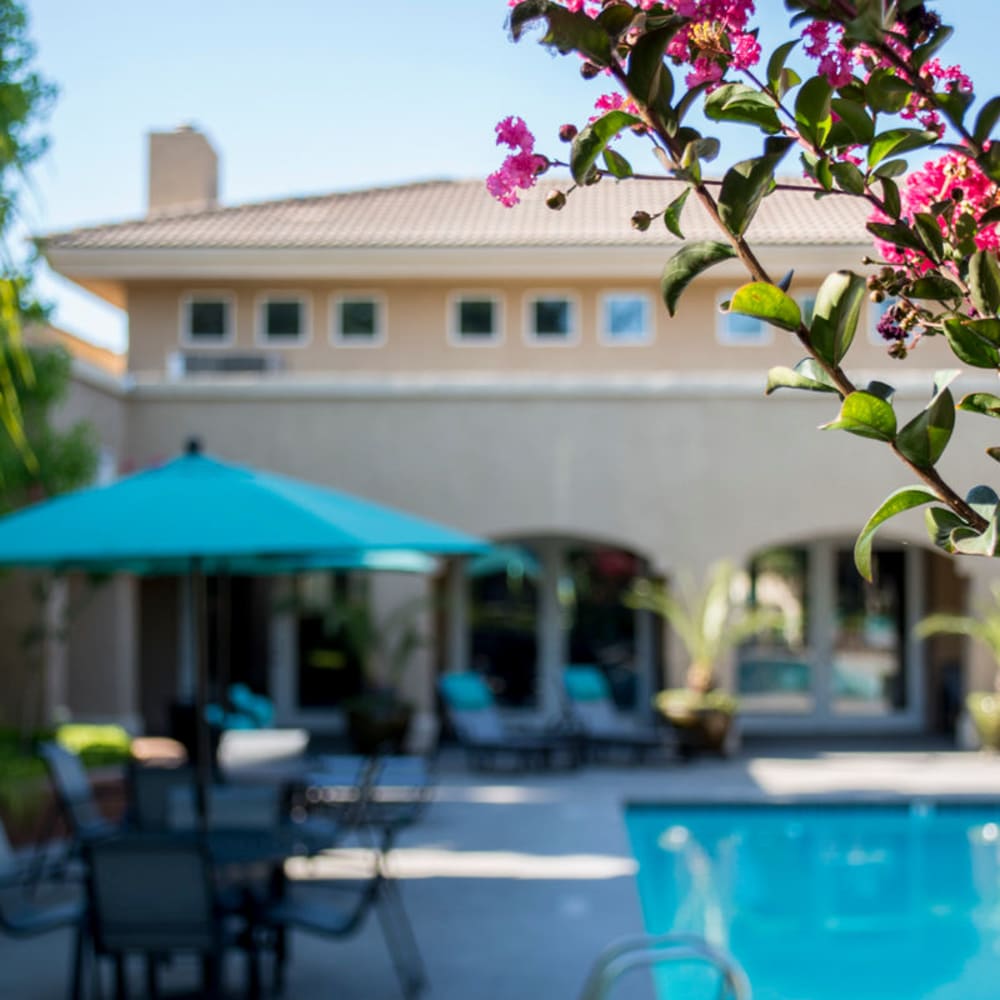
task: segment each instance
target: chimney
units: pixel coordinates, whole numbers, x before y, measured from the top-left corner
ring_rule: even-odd
[[[218,203],[218,157],[207,137],[191,125],[183,125],[170,132],[151,132],[148,136],[148,215],[181,210],[195,210],[216,207]]]

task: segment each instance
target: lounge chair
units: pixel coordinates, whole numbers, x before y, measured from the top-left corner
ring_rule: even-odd
[[[578,763],[577,745],[561,733],[515,730],[504,724],[497,709],[492,693],[482,676],[471,672],[447,673],[439,679],[438,687],[449,720],[457,738],[466,751],[470,764],[475,767],[496,766],[500,759],[511,759],[520,767],[550,766],[560,754],[570,767]]]
[[[563,674],[567,713],[571,728],[580,741],[583,753],[589,757],[608,750],[624,750],[640,761],[650,753],[661,750],[666,744],[661,731],[635,723],[620,713],[614,705],[606,677],[598,667],[587,665],[573,665],[565,668]]]

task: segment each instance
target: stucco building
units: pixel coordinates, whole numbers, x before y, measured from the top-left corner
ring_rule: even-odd
[[[683,676],[684,662],[656,621],[623,608],[620,595],[636,573],[676,579],[726,557],[743,565],[757,598],[783,605],[787,627],[730,663],[727,682],[742,695],[747,730],[922,732],[947,725],[959,695],[987,666],[954,640],[915,643],[910,626],[928,610],[964,608],[985,590],[992,568],[986,561],[950,561],[929,548],[920,513],[888,524],[877,545],[877,586],[862,587],[850,560],[855,533],[886,494],[909,480],[880,444],[816,428],[836,415],[833,397],[791,392],[763,395],[769,366],[794,364],[802,355],[790,336],[717,308],[744,278],[734,262],[713,269],[691,286],[672,320],[659,299],[659,274],[678,242],[658,222],[641,234],[628,224],[635,208],[657,212],[677,193],[668,182],[605,182],[573,194],[560,213],[545,208],[548,178],[511,211],[491,201],[478,181],[440,181],[236,206],[219,206],[216,154],[203,134],[186,129],[150,137],[149,212],[143,219],[46,236],[41,244],[48,262],[62,275],[128,312],[129,344],[125,372],[116,375],[81,358],[71,412],[94,420],[113,466],[125,472],[174,455],[192,435],[220,457],[327,483],[507,544],[491,563],[453,564],[433,579],[374,576],[366,586],[383,612],[417,593],[436,595],[421,615],[430,640],[402,682],[425,711],[433,712],[435,672],[475,663],[493,676],[501,699],[514,710],[545,713],[557,707],[560,666],[585,659],[605,666],[622,705],[642,712],[652,691]],[[159,728],[165,705],[184,685],[179,580],[121,578],[100,589],[80,618],[50,688],[75,714],[111,716]],[[228,635],[233,675],[272,695],[281,721],[336,727],[339,701],[358,686],[356,664],[324,662],[323,606],[358,583],[343,579],[234,579]],[[792,291],[805,305],[830,269],[861,266],[864,212],[853,200],[782,189],[764,202],[749,237],[772,274],[795,269]],[[862,318],[849,370],[896,385],[899,411],[917,411],[930,395],[933,369],[955,365],[938,343],[924,343],[906,363],[893,362],[877,338],[874,313]],[[941,469],[964,486],[988,477],[988,422],[963,416]],[[717,237],[692,198],[682,222],[688,239]]]

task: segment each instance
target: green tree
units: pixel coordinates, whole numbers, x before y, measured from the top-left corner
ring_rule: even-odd
[[[14,249],[13,240],[20,218],[22,196],[26,187],[27,171],[46,151],[49,142],[39,129],[54,100],[57,89],[34,68],[35,51],[29,37],[27,16],[24,7],[15,0],[0,0],[0,423],[21,461],[31,467],[38,465],[25,432],[19,388],[31,384],[33,377],[31,360],[23,345],[22,330],[25,325],[44,321],[48,312],[35,295],[32,282],[34,258],[26,260]]]

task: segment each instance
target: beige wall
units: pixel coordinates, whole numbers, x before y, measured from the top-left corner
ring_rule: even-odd
[[[795,364],[804,354],[791,335],[774,329],[766,346],[725,346],[718,342],[716,333],[720,320],[717,306],[741,280],[737,277],[696,282],[685,294],[676,318],[670,319],[659,296],[658,275],[651,273],[647,282],[591,281],[574,283],[501,279],[465,284],[452,281],[368,281],[349,285],[335,282],[253,282],[237,281],[132,283],[127,287],[130,334],[129,370],[133,372],[164,372],[169,354],[181,350],[202,354],[251,353],[281,356],[285,370],[295,373],[317,372],[382,373],[482,371],[487,372],[585,372],[711,369],[759,371],[778,364]],[[230,293],[236,300],[236,340],[229,348],[182,348],[180,336],[182,298],[188,293],[208,290]],[[353,292],[376,293],[385,297],[388,334],[383,345],[367,347],[337,345],[331,341],[331,299],[338,294]],[[647,346],[602,344],[599,331],[601,294],[621,291],[645,293],[650,298],[654,327],[653,342]],[[283,293],[302,292],[309,304],[311,334],[302,346],[265,347],[256,340],[256,315],[260,298],[270,292]],[[581,326],[577,343],[539,346],[525,340],[525,315],[527,298],[539,292],[567,294],[577,302]],[[449,342],[450,302],[456,294],[494,293],[502,303],[502,336],[499,343],[486,345],[455,345]],[[850,359],[854,368],[880,367],[886,363],[885,348],[871,341],[867,313]],[[945,354],[929,343],[920,348],[928,366],[948,362]],[[796,285],[796,295],[813,295],[820,279],[804,277]]]

